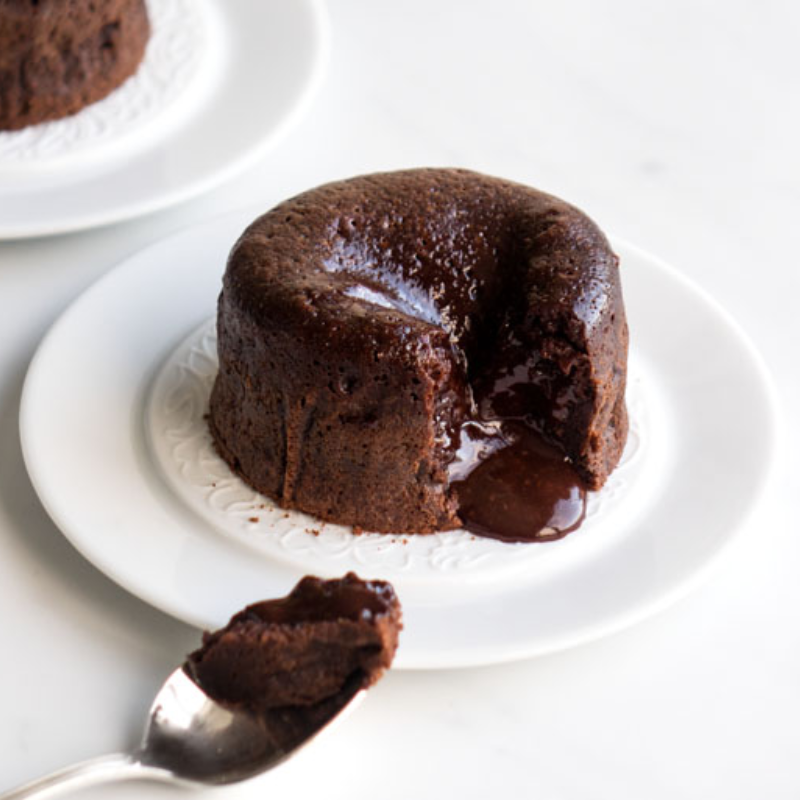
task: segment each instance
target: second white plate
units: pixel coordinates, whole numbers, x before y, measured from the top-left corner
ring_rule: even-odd
[[[199,72],[186,78],[186,91],[175,99],[166,91],[159,107],[146,113],[148,125],[135,118],[127,132],[132,106],[149,104],[135,94],[151,90],[159,81],[174,80],[182,65],[171,63],[182,56],[176,35],[164,42],[154,34],[153,46],[158,45],[164,69],[140,85],[136,76],[118,90],[126,100],[119,104],[113,95],[69,119],[43,126],[55,136],[76,135],[75,152],[59,143],[33,142],[27,147],[43,157],[0,161],[0,240],[64,233],[131,218],[173,205],[208,190],[244,170],[278,140],[301,115],[321,81],[329,47],[328,21],[322,0],[196,0],[192,22],[199,26],[190,43],[194,47],[205,37],[206,53],[189,53]],[[3,137],[30,136],[33,129],[29,129]],[[50,149],[58,152],[58,159],[44,158]],[[165,23],[177,24],[168,13]],[[155,12],[161,0],[151,0]],[[162,15],[152,14],[155,26]],[[103,133],[103,125],[115,129]]]
[[[442,571],[408,571],[351,547],[344,559],[337,550],[281,554],[257,541],[270,536],[269,531],[229,530],[195,508],[174,475],[169,479],[159,448],[157,388],[173,365],[186,359],[186,339],[212,316],[228,249],[256,212],[245,212],[194,228],[157,244],[121,264],[78,299],[49,332],[30,367],[22,401],[21,432],[24,455],[33,483],[51,516],[74,545],[101,570],[142,599],[183,620],[207,628],[222,626],[233,612],[253,600],[284,594],[306,572],[338,574],[354,566],[365,578],[385,574],[397,583],[406,623],[396,664],[401,667],[446,667],[493,663],[552,651],[612,632],[666,605],[689,588],[746,523],[768,479],[776,438],[775,405],[770,383],[755,352],[727,315],[678,273],[627,244],[614,242],[622,259],[623,281],[634,349],[632,361],[633,404],[648,442],[634,479],[604,515],[562,541],[538,545],[492,544],[487,568],[469,558]],[[260,513],[245,508],[245,523]],[[470,554],[468,536],[458,552]],[[190,459],[190,470],[204,462]]]

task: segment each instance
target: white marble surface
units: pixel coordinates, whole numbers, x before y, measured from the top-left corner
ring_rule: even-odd
[[[653,2],[569,0],[559,3],[406,0],[403,4],[340,0],[331,4],[333,55],[326,83],[305,120],[256,169],[215,192],[171,211],[93,232],[0,246],[0,789],[66,763],[133,744],[151,695],[175,662],[197,640],[197,633],[127,595],[82,559],[51,524],[25,475],[16,428],[24,371],[41,336],[67,303],[122,257],[180,227],[274,194],[365,171],[415,165],[461,165],[511,177],[562,195],[588,211],[601,225],[671,262],[716,296],[748,332],[773,371],[785,410],[800,405],[796,344],[800,337],[795,232],[800,209],[798,5],[791,2]],[[783,464],[769,502],[701,589],[659,616],[611,638],[535,661],[451,672],[397,672],[388,676],[333,736],[279,770],[245,786],[213,792],[215,797],[482,798],[491,795],[551,799],[797,798],[800,794],[797,723],[800,710],[799,539],[794,522],[800,430],[790,419],[785,428]],[[144,783],[85,791],[80,797],[172,797],[174,790]]]

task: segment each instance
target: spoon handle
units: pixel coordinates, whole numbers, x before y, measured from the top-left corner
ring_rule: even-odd
[[[41,800],[67,790],[72,790],[101,783],[129,779],[151,775],[152,771],[142,765],[138,759],[129,754],[117,753],[96,758],[63,768],[55,772],[0,795],[0,800],[27,800],[32,797]]]

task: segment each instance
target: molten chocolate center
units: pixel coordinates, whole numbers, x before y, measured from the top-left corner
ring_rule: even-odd
[[[535,359],[522,358],[513,349],[505,353],[496,352],[493,365],[472,385],[473,401],[472,419],[461,425],[458,451],[449,469],[451,484],[459,503],[459,514],[466,529],[476,534],[511,542],[549,541],[560,538],[578,528],[585,517],[586,490],[577,474],[560,449],[548,443],[540,432],[544,418],[559,414],[562,390],[556,391],[537,368]]]
[[[536,431],[524,424],[507,422],[493,426],[472,422],[466,423],[462,429],[462,444],[457,458],[451,467],[452,487],[459,500],[459,513],[466,529],[478,535],[514,542],[548,541],[560,538],[579,527],[585,516],[586,492],[572,467],[555,447],[548,445]]]

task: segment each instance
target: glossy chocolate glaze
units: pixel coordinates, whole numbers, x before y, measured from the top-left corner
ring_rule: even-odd
[[[512,442],[504,456],[497,447],[491,458],[518,465],[521,457],[543,469],[530,442],[534,430],[563,455],[552,462],[562,484],[570,483],[564,461],[574,469],[571,484],[581,489],[598,490],[620,457],[627,430],[624,396],[627,333],[616,259],[602,233],[584,214],[561,200],[521,185],[460,170],[415,170],[373,175],[327,185],[287,201],[252,224],[231,253],[220,300],[220,372],[211,401],[211,428],[221,454],[248,482],[283,505],[368,530],[425,533],[467,525],[478,529],[478,501],[477,483],[496,467],[482,466],[451,488],[453,465],[475,424],[500,426],[501,440]],[[507,538],[536,539],[535,525],[498,530],[495,520],[491,534]],[[557,528],[564,532],[574,524],[558,521]],[[545,482],[550,496],[556,477]]]

